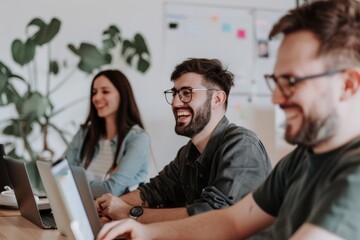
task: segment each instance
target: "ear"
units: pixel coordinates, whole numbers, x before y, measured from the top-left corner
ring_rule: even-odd
[[[213,96],[214,103],[214,107],[221,106],[223,106],[224,105],[227,98],[227,96],[225,92],[221,90],[219,90],[215,92]]]
[[[344,88],[343,92],[341,96],[341,100],[345,100],[350,98],[354,95],[358,93],[360,89],[360,73],[358,69],[349,69],[346,73],[346,78],[344,84]]]

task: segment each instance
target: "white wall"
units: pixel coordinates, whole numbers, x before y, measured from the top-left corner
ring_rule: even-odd
[[[0,24],[0,58],[15,72],[25,76],[28,70],[19,68],[14,63],[10,54],[10,44],[16,38],[25,39],[25,26],[32,19],[37,16],[48,22],[53,17],[58,17],[62,22],[62,27],[52,46],[53,55],[58,59],[67,59],[69,66],[75,65],[77,59],[66,47],[67,43],[78,44],[85,41],[100,44],[102,31],[111,24],[116,24],[121,30],[123,37],[132,37],[136,32],[140,32],[146,38],[152,57],[152,66],[145,76],[126,66],[122,60],[117,61],[112,67],[121,69],[130,79],[147,130],[151,136],[153,153],[158,170],[174,158],[179,147],[189,140],[174,133],[174,121],[170,106],[166,103],[162,91],[172,87],[169,77],[165,73],[169,69],[163,69],[164,62],[163,41],[163,8],[165,1],[161,0],[108,0],[96,1],[82,0],[72,1],[68,0],[62,1],[37,0],[27,1],[12,0],[2,2],[0,10],[1,19]],[[238,124],[253,129],[263,140],[273,162],[275,163],[279,156],[288,150],[287,146],[278,149],[275,145],[274,112],[270,102],[266,105],[254,102],[252,106],[252,111],[245,116],[238,112],[230,110],[228,114],[230,119]],[[60,107],[79,96],[88,96],[91,77],[77,71],[72,77],[70,81],[57,93],[53,95],[53,100],[57,103],[55,107]],[[295,7],[295,1],[289,0],[223,0],[220,5],[280,10],[286,10]],[[65,111],[56,118],[56,123],[74,133],[79,123],[83,122],[88,110],[88,102],[86,101]],[[179,0],[170,2],[208,4],[217,6],[221,2],[214,0]],[[51,145],[58,157],[66,148],[56,140],[52,138]],[[0,119],[12,115],[12,110],[7,108],[0,108]],[[41,59],[46,58],[45,52],[40,52],[40,57],[37,61],[39,66],[44,65]],[[54,79],[54,84],[65,76],[68,70],[64,70],[58,79]],[[151,176],[157,171],[153,167]],[[0,142],[5,139],[0,135]],[[76,125],[70,125],[72,120]]]

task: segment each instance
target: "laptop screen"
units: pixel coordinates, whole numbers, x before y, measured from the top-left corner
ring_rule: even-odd
[[[71,220],[71,228],[76,239],[94,239],[94,237],[89,220],[88,219],[73,176],[68,163],[67,159],[62,159],[54,164],[52,167],[52,173],[58,185],[61,192],[61,195],[66,206],[66,210]]]

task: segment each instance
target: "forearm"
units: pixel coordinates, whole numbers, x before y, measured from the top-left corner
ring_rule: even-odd
[[[230,218],[224,214],[220,215],[219,214],[221,210],[213,211],[177,221],[173,221],[158,223],[151,224],[147,225],[149,232],[149,239],[154,239],[158,240],[165,239],[173,239],[171,240],[180,239],[178,240],[187,239],[200,239],[198,240],[207,239],[241,239],[238,234],[234,225],[234,221]]]
[[[167,221],[176,220],[185,218],[189,217],[186,208],[178,208],[160,209],[156,209],[144,208],[144,213],[136,220],[142,223],[151,223]]]
[[[245,198],[231,207],[225,209],[212,211],[177,221],[172,221],[147,225],[151,235],[148,239],[245,239],[271,225],[275,220],[275,218],[262,211],[256,204],[251,195],[247,195]]]
[[[144,203],[140,197],[140,190],[136,189],[136,190],[127,194],[123,195],[120,197],[119,198],[129,205],[134,206],[140,206],[147,207],[147,205],[146,200]]]

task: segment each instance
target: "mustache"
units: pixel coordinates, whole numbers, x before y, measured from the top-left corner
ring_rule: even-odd
[[[287,109],[288,108],[302,108],[297,104],[292,103],[288,104],[280,104],[279,107],[283,110]]]

